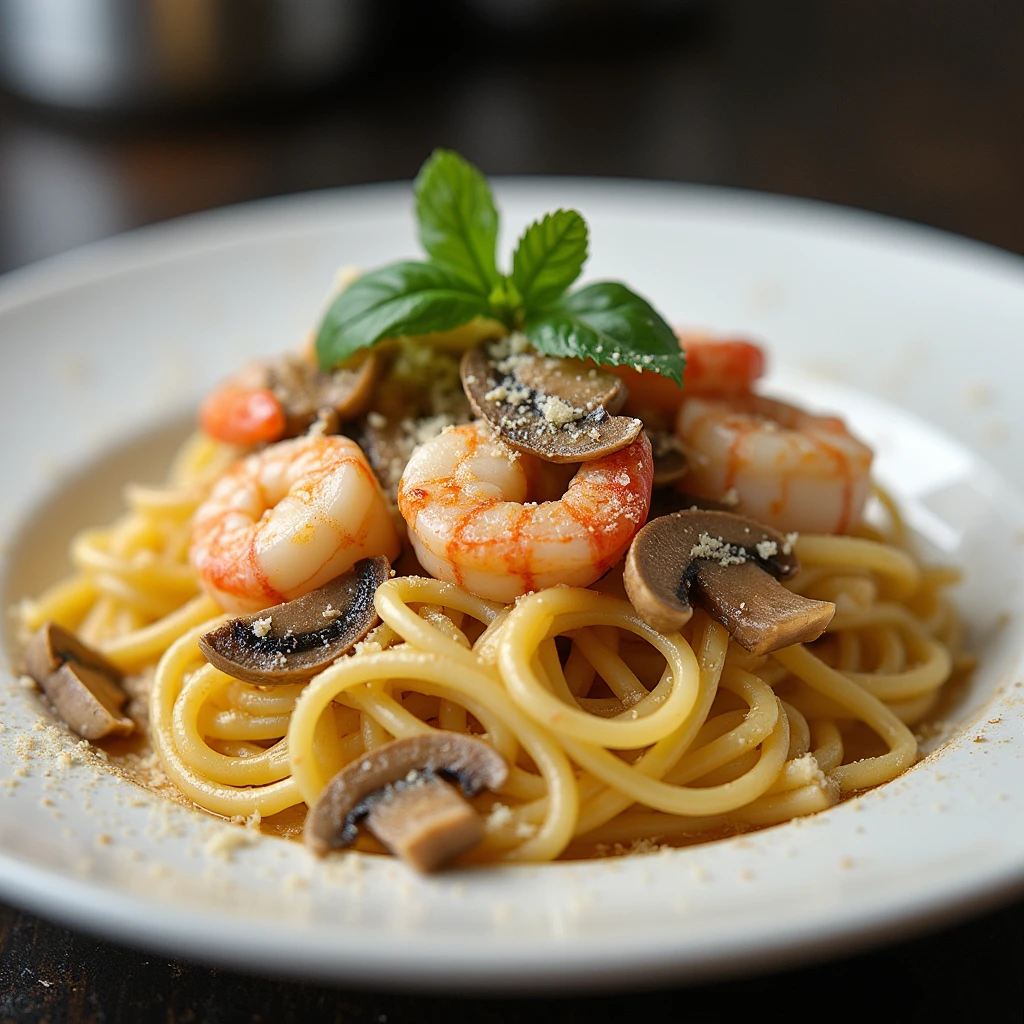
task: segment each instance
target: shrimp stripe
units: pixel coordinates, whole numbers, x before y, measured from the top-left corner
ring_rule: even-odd
[[[633,537],[647,519],[654,471],[650,445],[644,434],[623,450],[581,464],[560,500],[531,501],[531,480],[538,476],[529,456],[513,452],[483,424],[478,422],[450,429],[415,450],[399,485],[398,504],[420,563],[434,576],[458,584],[488,599],[507,602],[527,593],[555,585],[586,586],[595,581],[621,558]]]
[[[359,559],[383,555],[394,560],[400,548],[399,539],[379,485],[358,446],[346,437],[310,435],[276,443],[242,460],[220,478],[195,513],[189,557],[207,592],[227,611],[255,611],[304,595],[346,571]]]

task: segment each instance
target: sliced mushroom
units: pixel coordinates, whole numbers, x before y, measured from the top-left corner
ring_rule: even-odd
[[[122,672],[100,652],[81,641],[75,634],[52,621],[48,621],[34,633],[24,652],[24,670],[41,684],[42,679],[56,671],[66,662],[74,662],[90,668],[109,677],[117,685],[122,679]]]
[[[688,509],[655,519],[638,532],[628,553],[624,573],[624,586],[640,618],[663,633],[679,629],[692,615],[691,599],[727,628],[735,640],[748,651],[759,655],[817,638],[823,632],[836,611],[833,603],[812,600],[786,590],[777,580],[792,578],[800,568],[791,543],[782,534],[753,520],[728,512]]]
[[[653,480],[653,487],[659,489],[675,484],[685,476],[688,470],[688,462],[681,443],[673,432],[647,429],[647,434],[652,446],[653,465],[654,469]]]
[[[684,510],[699,510],[735,512],[738,502],[729,503],[694,495],[674,487],[666,486],[655,489],[652,493],[649,521]]]
[[[371,412],[356,423],[350,435],[364,453],[382,489],[392,502],[396,501],[397,487],[414,446],[401,420],[389,419],[378,413]]]
[[[25,650],[25,669],[37,682],[63,721],[80,736],[91,741],[114,735],[123,736],[134,732],[134,721],[120,713],[129,697],[121,687],[122,672],[99,652],[85,644],[69,631],[52,622],[46,622],[35,634]]]
[[[385,494],[394,503],[402,474],[416,446],[441,433],[448,426],[471,419],[467,404],[464,416],[455,416],[442,413],[429,416],[395,416],[388,418],[373,410],[349,428],[349,436],[359,444]]]
[[[476,414],[494,426],[511,447],[555,463],[576,463],[603,457],[634,442],[643,425],[639,419],[612,415],[623,404],[627,392],[618,377],[578,360],[564,360],[524,353],[494,360],[479,348],[464,355],[460,369],[464,390]]]
[[[374,603],[375,590],[390,576],[390,565],[386,557],[360,560],[348,571],[318,589],[292,601],[230,621],[200,638],[199,646],[211,663],[233,677],[261,685],[270,685],[305,681],[329,665],[366,635],[378,621]]]
[[[319,420],[324,423],[324,433],[337,432],[339,423],[358,417],[369,405],[378,373],[378,361],[374,353],[368,351],[357,366],[349,368],[343,367],[324,373],[302,356],[293,354],[251,364],[235,380],[240,386],[269,389],[281,404],[285,414],[285,437],[298,436]]]
[[[80,664],[67,662],[39,684],[62,719],[79,735],[92,742],[109,736],[127,736],[135,730],[134,721],[120,712],[128,696],[105,675]]]
[[[456,780],[468,798],[485,789],[498,790],[508,778],[508,765],[504,757],[486,742],[461,733],[437,731],[390,742],[345,767],[332,779],[308,813],[304,828],[304,842],[318,857],[353,843],[361,823],[385,846],[419,871],[431,872],[478,843],[483,835],[483,824],[478,814],[442,776]]]
[[[622,380],[612,373],[584,360],[522,353],[511,357],[510,371],[517,382],[543,395],[553,395],[589,413],[602,406],[609,415],[614,415],[622,408],[628,396],[628,389]]]

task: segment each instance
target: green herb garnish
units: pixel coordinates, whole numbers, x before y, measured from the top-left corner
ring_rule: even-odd
[[[684,359],[674,332],[648,302],[619,282],[596,282],[569,293],[588,255],[588,226],[575,210],[558,210],[531,224],[516,245],[511,276],[500,273],[495,262],[499,218],[489,186],[479,170],[452,151],[436,150],[422,167],[413,186],[420,239],[430,261],[395,263],[361,276],[335,299],[320,325],[316,348],[320,368],[330,370],[360,350],[385,339],[451,330],[478,318],[489,318],[524,333],[535,350],[546,355],[589,359],[601,364],[622,365],[654,371],[681,384]]]

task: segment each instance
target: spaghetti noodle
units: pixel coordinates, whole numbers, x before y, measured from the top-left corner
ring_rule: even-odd
[[[409,807],[427,793],[458,826],[458,842],[421,830],[411,862],[429,868],[461,850],[471,859],[539,861],[661,841],[681,844],[810,814],[901,774],[918,756],[913,727],[934,711],[945,684],[962,666],[960,627],[944,592],[956,574],[919,566],[893,500],[875,490],[883,530],[861,522],[873,455],[836,417],[818,416],[754,393],[764,354],[751,342],[676,335],[646,300],[618,282],[595,282],[568,294],[586,258],[589,233],[578,212],[561,209],[526,229],[506,276],[496,267],[497,211],[483,175],[456,154],[436,151],[414,186],[427,262],[395,264],[347,281],[325,316],[312,351],[252,364],[205,399],[198,433],[180,451],[165,487],[128,486],[126,513],[108,528],[84,530],[70,544],[74,574],[20,607],[33,675],[79,734],[100,737],[134,728],[122,714],[121,674],[147,693],[147,709],[130,708],[177,794],[211,813],[295,827],[295,809],[314,808],[310,846],[317,854],[352,840],[358,821],[388,821],[382,801]],[[384,764],[397,749],[416,757],[473,750],[491,765],[486,796],[468,775],[459,780],[486,824],[438,776],[470,761]],[[359,621],[320,599],[329,586],[333,601],[359,594]]]
[[[27,630],[51,619],[75,631],[128,673],[152,669],[148,737],[169,779],[191,802],[218,815],[267,818],[314,801],[336,771],[390,740],[440,729],[483,735],[513,766],[503,791],[476,800],[487,817],[487,835],[471,859],[536,860],[665,842],[680,843],[779,822],[825,809],[849,793],[884,783],[907,769],[918,755],[912,727],[928,715],[961,658],[958,622],[943,592],[954,577],[949,571],[922,569],[897,542],[903,528],[889,499],[890,539],[865,526],[859,536],[801,535],[795,546],[804,568],[791,586],[804,595],[836,602],[838,611],[821,640],[753,658],[731,640],[725,628],[699,611],[681,633],[664,636],[645,624],[621,594],[621,574],[614,570],[593,589],[554,587],[530,594],[507,608],[451,584],[414,575],[394,577],[378,589],[375,601],[381,624],[358,648],[307,683],[264,687],[234,679],[204,661],[197,639],[227,618],[200,589],[187,557],[189,521],[210,485],[240,453],[198,435],[185,445],[164,488],[128,487],[128,513],[106,529],[84,531],[72,542],[71,557],[78,571],[20,609]]]

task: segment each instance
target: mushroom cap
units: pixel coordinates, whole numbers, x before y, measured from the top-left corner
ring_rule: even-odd
[[[662,486],[653,491],[649,521],[681,511],[705,510],[736,513],[738,505],[694,495],[681,489],[677,486]]]
[[[46,677],[57,671],[66,662],[74,662],[88,667],[107,676],[115,683],[119,683],[123,677],[122,671],[98,651],[84,643],[72,632],[52,621],[46,621],[32,636],[24,651],[24,670],[41,685]]]
[[[626,389],[618,378],[581,360],[566,360],[533,354],[516,355],[496,363],[480,348],[465,353],[460,369],[464,390],[475,413],[494,427],[511,447],[554,463],[576,463],[604,457],[633,443],[642,428],[641,420],[610,414],[625,402]]]
[[[324,669],[363,638],[378,622],[373,596],[378,587],[390,577],[390,563],[385,556],[357,561],[349,570],[323,586],[297,599],[228,622],[200,638],[199,646],[209,661],[222,671],[236,678],[260,685],[270,685],[305,681]]]
[[[508,763],[498,751],[485,742],[465,734],[437,730],[393,741],[350,763],[333,777],[309,811],[304,828],[304,842],[319,856],[351,844],[357,835],[359,822],[371,814],[377,804],[390,799],[395,793],[419,782],[423,776],[444,775],[456,779],[468,797],[483,789],[498,790],[508,778]],[[406,803],[412,814],[412,803]]]
[[[337,424],[354,418],[365,410],[371,400],[379,369],[379,361],[373,351],[367,351],[356,363],[327,372],[321,371],[301,355],[289,354],[252,364],[237,378],[242,385],[271,390],[285,412],[285,437],[299,436],[319,418],[328,424],[328,432],[337,432]],[[330,428],[331,418],[333,413],[334,429]]]
[[[786,538],[776,530],[745,517],[727,512],[696,509],[681,511],[652,520],[636,536],[627,555],[623,579],[626,590],[638,614],[652,627],[666,633],[679,629],[692,616],[692,600],[725,626],[739,645],[758,655],[817,638],[823,632],[836,611],[833,603],[812,600],[786,590],[777,580],[788,579],[799,571],[799,562]]]
[[[384,492],[394,502],[398,484],[412,448],[401,421],[371,415],[360,418],[348,435],[359,445]]]
[[[617,413],[625,403],[628,396],[628,389],[622,380],[608,370],[600,367],[587,360],[530,353],[512,357],[513,365],[511,374],[517,382],[542,394],[555,396],[570,404],[589,412],[601,407],[610,415]]]
[[[689,467],[687,457],[676,435],[672,432],[647,429],[647,434],[652,446],[654,472],[652,484],[655,489],[661,489],[676,483],[686,475]]]

